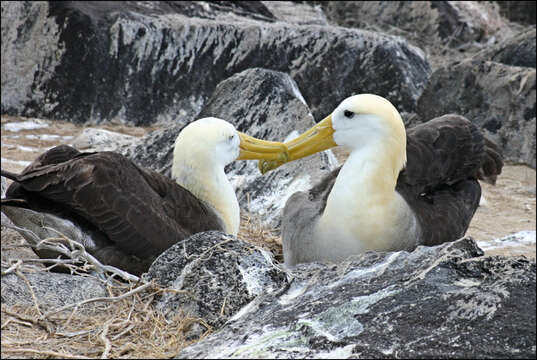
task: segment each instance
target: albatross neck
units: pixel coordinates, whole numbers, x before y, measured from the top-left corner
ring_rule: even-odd
[[[233,235],[237,235],[239,229],[240,219],[240,211],[235,192],[226,175],[223,166],[212,162],[197,162],[197,164],[177,162],[172,169],[172,174],[177,183],[188,190],[195,196],[213,208],[213,209],[220,218],[224,226],[224,231]]]
[[[360,250],[378,249],[388,247],[390,240],[386,230],[397,221],[397,216],[400,211],[402,198],[395,191],[397,179],[402,162],[398,146],[392,146],[388,143],[380,143],[357,149],[352,152],[344,164],[328,197],[326,208],[319,222],[320,230],[324,237],[332,236],[335,241],[356,247]]]

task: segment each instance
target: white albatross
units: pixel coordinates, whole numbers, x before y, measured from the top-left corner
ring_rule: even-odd
[[[2,200],[2,210],[16,226],[32,230],[36,234],[48,234],[42,222],[82,243],[88,252],[104,264],[115,266],[137,275],[147,270],[154,258],[177,242],[195,233],[210,230],[221,230],[234,235],[238,234],[240,219],[239,205],[235,193],[224,172],[224,167],[235,160],[252,159],[282,160],[286,158],[286,147],[281,143],[260,140],[239,132],[228,122],[215,118],[204,118],[191,123],[182,129],[176,140],[173,156],[172,179],[146,168],[140,167],[122,155],[114,152],[83,153],[65,144],[51,149],[41,155],[18,175],[2,170],[2,175],[14,181],[6,191],[6,198]],[[46,258],[55,258],[57,254],[37,249],[38,256]]]
[[[302,262],[325,261],[337,262],[351,255],[371,250],[389,251],[412,250],[419,245],[435,245],[460,238],[464,235],[478,206],[481,192],[477,178],[494,182],[504,164],[494,145],[483,137],[479,130],[469,120],[457,115],[446,115],[424,123],[406,131],[399,113],[389,101],[377,95],[362,94],[347,98],[326,118],[297,138],[286,143],[289,151],[289,162],[338,145],[348,146],[351,152],[343,166],[335,170],[307,192],[297,192],[289,198],[283,210],[282,236],[285,264],[291,266]],[[263,173],[281,165],[282,161],[262,161],[259,168]]]

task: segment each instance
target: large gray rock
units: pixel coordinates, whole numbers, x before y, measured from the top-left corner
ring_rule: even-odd
[[[508,36],[511,31],[506,21],[500,16],[499,12],[493,5],[483,2],[441,1],[422,1],[418,2],[398,1],[332,1],[328,2],[319,2],[324,9],[330,21],[341,26],[357,28],[370,28],[389,33],[397,32],[406,38],[410,38],[418,42],[420,46],[434,42],[438,42],[445,46],[455,47],[460,45],[477,41],[485,42],[493,36]],[[498,34],[499,29],[503,32]]]
[[[203,109],[195,118],[216,116],[231,122],[238,130],[259,138],[276,141],[283,141],[290,136],[297,135],[315,124],[308,107],[305,103],[296,83],[287,74],[258,68],[246,70],[227,79],[219,84]],[[241,208],[251,214],[259,217],[262,222],[274,228],[278,228],[281,221],[281,211],[287,199],[296,191],[304,191],[312,187],[324,174],[337,166],[337,161],[330,150],[312,156],[299,162],[293,162],[286,164],[264,176],[259,172],[256,161],[236,161],[226,167],[226,173],[235,189]],[[158,130],[145,137],[142,141],[125,152],[135,162],[170,176],[175,138],[186,122],[180,122],[163,130]],[[242,97],[237,100],[237,93]]]
[[[137,137],[108,130],[90,127],[85,127],[81,133],[72,140],[72,145],[77,149],[84,152],[103,151],[118,151],[131,145],[137,141]]]
[[[292,23],[288,14],[280,21],[260,2],[249,2],[239,5],[204,2],[55,2],[45,3],[23,2],[17,3],[3,2],[2,10],[2,113],[61,119],[82,123],[88,121],[96,122],[113,119],[139,125],[162,121],[189,120],[196,115],[219,82],[247,68],[262,67],[289,73],[300,87],[316,119],[326,115],[344,98],[358,92],[370,92],[385,96],[404,111],[413,111],[430,73],[429,64],[420,50],[407,44],[403,39],[360,30],[316,25],[303,25]]]
[[[218,328],[241,308],[261,294],[270,293],[280,288],[285,282],[285,273],[272,263],[271,255],[264,250],[222,232],[210,231],[196,234],[174,245],[159,256],[144,275],[146,280],[155,280],[158,284],[180,291],[176,293],[165,292],[157,301],[155,307],[171,317],[181,311],[186,316],[201,318],[209,325]],[[200,336],[206,329],[190,329],[189,336]]]
[[[313,7],[306,4],[301,4],[290,1],[261,1],[273,15],[278,20],[300,25],[328,25],[326,17],[323,11],[318,7]]]
[[[444,357],[455,358],[534,358],[536,353],[535,290],[536,270],[534,258],[530,261],[523,257],[480,257],[483,253],[471,239],[462,240],[435,247],[420,247],[412,253],[402,252],[389,253],[369,252],[337,265],[308,264],[299,266],[292,272],[293,280],[286,290],[263,295],[251,303],[217,332],[180,352],[178,358],[375,358],[383,357],[398,358]]]
[[[532,68],[509,66],[495,62],[470,59],[441,68],[434,72],[426,89],[419,100],[417,113],[423,121],[449,113],[461,114],[482,129],[485,135],[499,146],[505,159],[515,162],[528,164],[535,169],[536,163],[536,145],[535,141],[536,127],[536,70]]]
[[[493,61],[509,65],[536,68],[536,30],[534,26],[533,28],[529,28],[512,37],[505,40],[496,46],[488,47],[478,53],[473,57],[476,59]]]
[[[41,272],[24,274],[31,286],[39,305],[42,309],[60,307],[65,305],[79,302],[90,298],[107,296],[107,290],[100,281],[92,278],[75,275],[57,273]],[[27,284],[24,279],[13,273],[1,276],[1,300],[2,304],[13,305],[26,305],[30,306],[34,305],[32,296]]]

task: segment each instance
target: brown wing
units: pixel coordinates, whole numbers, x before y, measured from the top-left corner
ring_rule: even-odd
[[[208,206],[170,179],[153,171],[140,168],[123,156],[112,152],[82,153],[78,154],[64,147],[53,148],[40,157],[40,165],[33,163],[14,179],[28,193],[53,202],[54,206],[60,206],[68,212],[72,211],[103,232],[122,252],[142,258],[157,255],[172,245],[196,232],[208,230],[222,230],[222,226],[218,217]],[[11,191],[11,186],[5,196],[13,196],[16,188]]]
[[[481,189],[477,179],[484,179],[494,182],[503,165],[502,159],[495,146],[483,137],[479,130],[469,120],[457,115],[444,115],[417,126],[407,131],[407,166],[399,175],[396,189],[405,199],[415,213],[422,228],[421,244],[432,245],[455,240],[464,235],[479,204]]]

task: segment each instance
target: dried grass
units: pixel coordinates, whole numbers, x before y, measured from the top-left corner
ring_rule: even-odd
[[[283,250],[281,237],[277,235],[275,231],[262,224],[261,221],[251,214],[241,214],[241,223],[238,238],[242,240],[265,249],[272,253],[276,262],[283,262]]]
[[[207,337],[212,331],[211,327],[202,319],[179,315],[169,320],[151,305],[154,295],[159,292],[175,290],[159,288],[155,284],[122,280],[109,276],[106,280],[110,298],[97,298],[53,309],[46,309],[36,303],[40,300],[35,297],[33,306],[1,304],[1,358],[173,358],[183,348],[199,340],[188,340],[185,335],[192,324],[197,323],[208,329],[201,338]],[[271,251],[280,262],[282,260],[281,239],[250,216],[244,215],[241,220],[239,238]],[[36,263],[35,259],[16,258],[11,250],[9,257],[2,256],[3,276],[8,273],[15,273],[19,275],[30,272],[46,272],[50,269]],[[3,230],[2,239],[2,248],[13,248],[13,244],[6,244]],[[104,282],[102,276],[99,281]],[[76,272],[81,272],[80,267]]]
[[[82,301],[78,303],[52,309],[44,309],[37,298],[32,306],[2,304],[1,313],[1,358],[172,358],[183,348],[194,341],[186,341],[185,333],[193,323],[198,322],[211,329],[203,320],[179,315],[168,321],[163,314],[153,309],[151,303],[155,294],[162,291],[174,291],[170,289],[163,289],[151,283],[128,283],[108,278],[109,298],[96,298]],[[28,269],[24,263],[19,262],[17,273],[36,271],[34,267]],[[203,337],[209,334],[209,329]],[[43,272],[48,271],[42,267]]]

